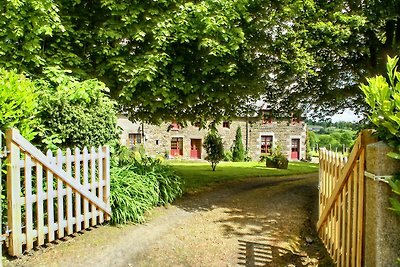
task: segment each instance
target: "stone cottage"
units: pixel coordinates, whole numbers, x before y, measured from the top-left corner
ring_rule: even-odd
[[[222,138],[225,150],[229,150],[234,143],[237,127],[241,126],[243,144],[252,160],[259,160],[260,154],[269,152],[273,147],[280,146],[282,152],[287,155],[288,159],[292,161],[300,160],[306,158],[306,123],[301,119],[296,118],[286,119],[276,119],[269,116],[266,120],[264,114],[259,116],[250,118],[237,118],[230,121],[223,121],[217,127],[218,131]],[[131,148],[142,146],[148,155],[153,156],[162,155],[171,158],[196,159],[204,159],[206,155],[202,146],[204,138],[207,133],[207,129],[201,129],[196,125],[189,125],[184,128],[175,123],[164,123],[160,125],[154,125],[138,122],[132,123],[126,115],[120,114],[118,117],[118,126],[122,129],[121,138],[121,143]]]

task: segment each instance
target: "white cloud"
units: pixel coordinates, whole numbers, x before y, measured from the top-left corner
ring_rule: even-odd
[[[343,113],[339,114],[339,113],[332,116],[332,122],[344,121],[349,122],[356,122],[362,119],[364,115],[356,114],[352,111],[349,109],[345,109]]]

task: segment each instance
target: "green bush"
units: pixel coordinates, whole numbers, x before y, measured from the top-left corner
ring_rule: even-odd
[[[38,99],[38,95],[36,87],[34,83],[22,75],[20,75],[13,71],[7,71],[0,68],[0,130],[4,132],[8,128],[13,127],[17,128],[26,139],[31,140],[36,136],[37,132],[36,130],[39,124],[39,120],[37,116]]]
[[[367,79],[369,85],[362,84],[360,87],[364,94],[366,102],[371,108],[369,118],[374,125],[376,126],[379,137],[389,145],[394,148],[394,152],[389,153],[388,156],[398,159],[400,159],[400,74],[397,70],[398,57],[392,58],[388,57],[387,68],[387,73],[388,79],[380,75],[372,78]]]
[[[387,155],[391,157],[400,160],[400,74],[397,70],[398,57],[392,58],[388,57],[387,68],[387,73],[388,79],[382,76],[377,76],[373,78],[367,79],[369,85],[362,84],[360,87],[365,95],[365,99],[367,103],[371,108],[369,118],[376,127],[379,138],[383,140],[395,150]],[[390,183],[392,190],[395,194],[400,195],[400,181],[397,179],[393,179]],[[390,198],[391,208],[394,211],[398,214],[400,214],[400,202],[395,198]]]
[[[226,150],[225,152],[224,150],[224,156],[223,160],[226,161],[232,161],[232,152],[230,150]]]
[[[159,199],[159,192],[156,180],[149,176],[137,174],[133,168],[129,165],[124,167],[115,167],[111,169],[110,190],[111,193],[110,198],[112,213],[111,223],[116,224],[124,224],[130,222],[138,223],[144,221],[144,213],[149,210],[157,204]]]
[[[111,184],[111,204],[113,213],[111,223],[120,224],[131,222],[143,222],[144,218],[144,213],[157,205],[166,205],[182,195],[182,179],[176,175],[171,166],[163,165],[160,160],[144,156],[121,145],[121,147],[117,148],[112,157]]]
[[[273,148],[271,154],[267,154],[265,155],[266,167],[282,169],[287,169],[288,167],[288,160],[286,156],[281,151],[281,150],[279,146],[275,146],[277,147]]]
[[[40,87],[39,115],[42,121],[38,143],[51,149],[70,147],[97,146],[107,144],[116,140],[118,136],[116,124],[117,120],[115,107],[116,103],[109,98],[106,94],[108,90],[103,83],[96,80],[90,80],[80,81],[68,75],[63,71],[53,68],[46,71],[49,80],[40,80]]]

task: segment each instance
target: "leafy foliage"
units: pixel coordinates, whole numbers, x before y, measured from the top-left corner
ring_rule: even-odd
[[[121,168],[115,167],[111,169],[111,177],[110,181],[111,185],[110,192],[111,192],[110,199],[112,214],[111,223],[118,224],[124,224],[130,222],[144,222],[144,213],[156,205],[158,201],[159,191],[155,180],[150,176],[142,175],[135,173],[135,172],[130,165]]]
[[[70,76],[56,68],[51,68],[46,72],[48,80],[40,80],[41,90],[39,96],[39,115],[42,121],[41,132],[41,139],[37,142],[46,144],[47,148],[54,149],[58,147],[70,147],[97,146],[109,143],[118,139],[116,127],[116,116],[115,103],[106,95],[107,89],[104,84],[96,80],[90,80],[80,81]]]
[[[398,57],[392,58],[388,57],[387,68],[387,74],[388,78],[379,75],[375,77],[367,79],[369,85],[362,84],[360,87],[365,95],[365,100],[371,108],[369,117],[372,123],[376,126],[379,137],[387,142],[391,146],[395,150],[387,155],[393,158],[400,159],[400,72],[397,71],[397,67]]]
[[[232,150],[232,160],[235,162],[240,162],[244,161],[245,155],[246,153],[243,145],[241,128],[240,125],[237,129],[233,147]]]
[[[37,134],[36,128],[40,123],[37,116],[38,98],[37,88],[33,82],[23,76],[18,74],[14,71],[7,71],[0,68],[0,130],[4,132],[8,128],[13,127],[18,128],[22,135],[29,140],[32,140]]]
[[[32,73],[38,72],[42,66],[49,64],[49,60],[45,55],[45,44],[57,32],[61,32],[65,31],[60,18],[60,12],[57,1],[51,0],[17,0],[13,1],[0,1],[0,10],[2,10],[2,15],[0,18],[0,66],[10,69],[18,69],[18,71],[28,71]]]
[[[176,119],[198,121],[229,116],[246,109],[249,98],[258,99],[261,93],[277,110],[324,107],[331,110],[343,106],[358,107],[351,104],[361,102],[361,93],[356,86],[366,76],[380,74],[387,54],[394,55],[399,53],[400,41],[400,18],[398,1],[361,1],[349,0],[341,1],[293,0],[270,1],[264,0],[205,0],[190,2],[182,0],[158,1],[113,1],[19,0],[15,1],[3,1],[0,5],[3,15],[0,19],[0,66],[25,71],[33,75],[43,77],[45,67],[59,66],[63,69],[69,69],[82,80],[97,78],[105,83],[111,90],[112,95],[121,102],[132,117],[154,122]]]
[[[262,158],[263,159],[265,158],[266,163],[266,167],[269,167],[281,169],[286,169],[288,168],[288,164],[289,162],[286,155],[282,153],[280,146],[275,146],[277,147],[272,148],[272,152],[269,154],[263,155]]]
[[[113,167],[111,170],[111,205],[113,213],[111,222],[117,224],[122,224],[130,222],[144,222],[144,213],[157,205],[166,205],[182,195],[182,179],[176,175],[171,167],[162,164],[160,160],[144,156],[132,151],[122,145],[113,155],[112,162]]]
[[[205,159],[211,163],[212,170],[215,171],[217,165],[224,157],[224,152],[222,140],[221,136],[218,133],[215,129],[211,129],[208,133],[204,139],[203,148],[204,146],[207,155]]]

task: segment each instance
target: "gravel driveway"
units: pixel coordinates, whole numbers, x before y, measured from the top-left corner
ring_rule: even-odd
[[[331,261],[315,232],[317,212],[317,174],[299,176],[264,178],[253,178],[227,183],[200,193],[186,195],[168,207],[159,207],[153,210],[146,225],[132,225],[120,227],[108,226],[99,227],[32,252],[18,260],[7,260],[2,263],[6,266],[219,266],[333,266]]]

